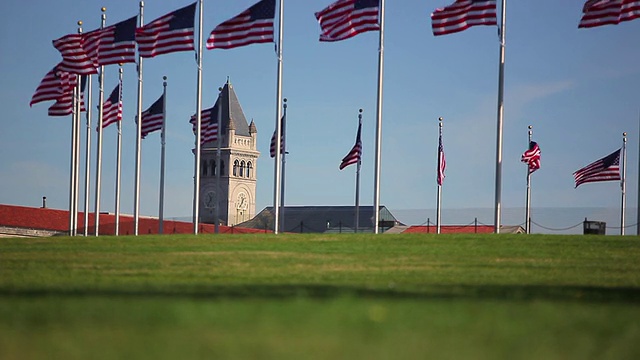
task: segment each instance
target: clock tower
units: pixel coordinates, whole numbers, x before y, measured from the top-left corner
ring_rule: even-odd
[[[200,221],[206,223],[215,223],[216,212],[221,225],[232,226],[251,219],[255,214],[257,170],[257,160],[260,154],[257,150],[257,130],[254,122],[248,123],[232,85],[227,80],[213,108],[207,109],[202,112],[210,111],[211,121],[215,122],[220,114],[221,121],[218,127],[218,139],[206,142],[201,146],[200,183]],[[216,160],[218,152],[218,144],[220,144],[220,174],[218,183]]]

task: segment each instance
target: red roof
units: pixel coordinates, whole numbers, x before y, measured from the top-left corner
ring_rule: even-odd
[[[68,233],[69,229],[70,216],[68,210],[60,210],[45,208],[37,208],[9,205],[0,205],[0,226],[56,231]],[[189,222],[169,220],[163,220],[164,234],[170,234],[174,233],[187,234],[193,233],[193,223]],[[99,219],[99,235],[115,235],[115,214],[101,213]],[[159,218],[139,217],[138,234],[157,234],[159,227]],[[134,218],[130,215],[120,215],[119,224],[119,235],[129,235],[134,234]],[[219,226],[219,233],[263,233],[265,230],[223,226]],[[88,234],[95,234],[95,213],[88,213]],[[214,224],[199,224],[199,233],[215,233]],[[78,227],[77,232],[80,234],[84,233],[84,213],[80,212],[78,216]]]
[[[440,232],[443,234],[448,233],[494,233],[494,227],[489,225],[469,225],[465,226],[443,225]],[[402,233],[432,233],[436,234],[437,230],[435,225],[427,226],[422,225],[418,226],[411,226]]]

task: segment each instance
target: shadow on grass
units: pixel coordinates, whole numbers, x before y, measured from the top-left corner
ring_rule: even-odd
[[[342,297],[350,297],[368,299],[453,300],[533,301],[538,300],[582,302],[603,302],[640,303],[640,288],[630,287],[560,286],[516,285],[486,285],[482,286],[468,285],[430,285],[414,291],[396,290],[391,287],[383,289],[374,289],[362,287],[315,285],[297,284],[299,285],[248,285],[216,286],[162,289],[153,288],[73,289],[12,289],[0,288],[0,297],[27,297],[32,298],[52,296],[67,297],[105,297],[211,299],[279,299],[304,298],[321,300]]]

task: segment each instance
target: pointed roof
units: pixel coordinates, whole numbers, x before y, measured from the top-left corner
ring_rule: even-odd
[[[222,102],[222,125],[221,131],[224,135],[229,128],[234,129],[236,134],[236,135],[251,136],[248,124],[242,108],[233,87],[228,79],[224,86],[221,93],[216,102],[212,111],[213,114],[217,114],[219,103]]]

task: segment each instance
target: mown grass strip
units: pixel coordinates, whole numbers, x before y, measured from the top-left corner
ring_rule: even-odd
[[[522,235],[261,235],[190,235],[86,238],[0,239],[0,359],[64,358],[68,359],[157,358],[374,359],[403,358],[545,359],[640,358],[640,336],[640,242],[637,237]]]

